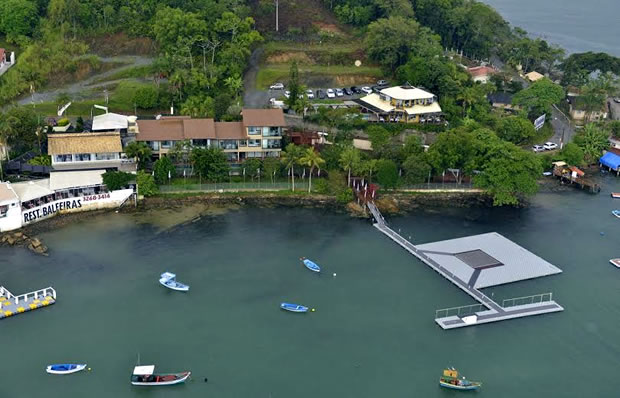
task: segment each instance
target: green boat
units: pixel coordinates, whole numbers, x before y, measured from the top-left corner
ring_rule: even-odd
[[[459,372],[453,368],[444,369],[444,370],[439,382],[441,387],[457,390],[467,391],[474,390],[478,390],[483,383],[478,382],[474,382],[467,380],[464,376],[459,376]]]

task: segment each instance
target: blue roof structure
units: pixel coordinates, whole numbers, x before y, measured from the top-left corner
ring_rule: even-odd
[[[599,161],[601,164],[606,166],[613,170],[618,170],[620,166],[620,156],[616,154],[611,152],[608,152],[602,156]]]

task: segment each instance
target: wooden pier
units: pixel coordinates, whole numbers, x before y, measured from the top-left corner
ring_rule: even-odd
[[[54,304],[56,301],[56,291],[51,287],[16,296],[14,295],[4,287],[0,285],[0,319],[6,318],[26,312],[48,306]]]
[[[423,250],[421,250],[389,227],[373,202],[369,201],[366,204],[375,221],[374,225],[377,229],[435,271],[451,282],[480,303],[479,308],[485,307],[487,310],[475,311],[469,316],[452,315],[446,310],[444,317],[436,317],[435,322],[444,329],[450,329],[517,318],[554,312],[563,311],[562,307],[555,302],[549,294],[549,301],[543,301],[542,296],[540,301],[527,303],[505,307],[497,303],[475,287],[471,280],[465,281],[461,279],[451,271],[434,260]]]

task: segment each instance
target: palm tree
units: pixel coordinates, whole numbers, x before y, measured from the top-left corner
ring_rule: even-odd
[[[242,78],[237,75],[235,76],[231,76],[227,77],[224,81],[225,86],[229,89],[235,98],[238,96],[241,89],[243,85]]]
[[[309,147],[303,152],[303,156],[298,160],[301,165],[310,167],[309,183],[308,190],[309,194],[311,192],[312,176],[313,170],[316,168],[320,168],[321,165],[325,163],[325,160],[321,158],[319,154],[311,147]]]
[[[124,149],[124,151],[129,158],[136,158],[139,166],[139,168],[143,168],[146,161],[151,155],[151,148],[143,142],[132,141]]]
[[[575,137],[575,141],[584,151],[586,161],[590,164],[595,163],[602,154],[603,150],[609,146],[609,133],[592,123],[586,125],[582,131]]]
[[[378,159],[370,159],[368,160],[363,162],[360,166],[360,167],[363,171],[363,173],[368,175],[369,179],[368,183],[371,184],[372,182],[372,177],[373,173],[377,170]]]
[[[285,166],[285,168],[291,171],[292,185],[292,189],[294,192],[295,188],[294,171],[294,166],[299,163],[299,161],[303,155],[303,148],[292,143],[287,145],[284,152],[283,151],[281,159]]]
[[[349,147],[342,152],[339,161],[340,166],[346,171],[348,172],[348,186],[352,185],[351,184],[351,172],[359,166],[360,160],[360,155],[359,150],[353,147]]]

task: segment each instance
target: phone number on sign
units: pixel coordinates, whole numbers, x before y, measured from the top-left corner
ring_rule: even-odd
[[[88,196],[84,196],[83,200],[86,202],[88,201],[92,201],[104,199],[107,199],[111,197],[109,193],[105,193],[105,194],[92,195]]]

